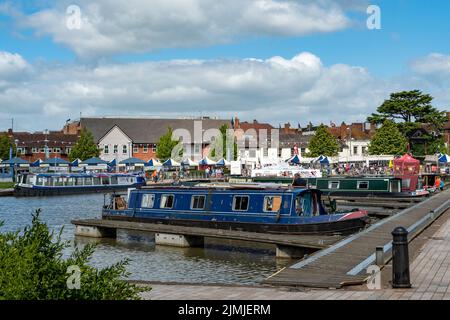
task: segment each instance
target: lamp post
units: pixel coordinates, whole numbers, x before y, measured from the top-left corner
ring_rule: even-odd
[[[13,163],[13,181],[16,181],[16,163]],[[16,158],[17,156],[17,151],[19,140],[16,138],[14,141],[16,149]]]

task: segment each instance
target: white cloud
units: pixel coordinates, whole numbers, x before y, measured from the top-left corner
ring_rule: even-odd
[[[436,97],[436,106],[446,106],[450,101],[450,97],[445,89],[428,81],[418,72],[387,80],[376,78],[365,68],[342,64],[326,66],[313,53],[303,52],[291,58],[275,57],[267,59],[205,60],[176,60],[145,62],[123,64],[111,63],[96,65],[47,65],[41,64],[30,66],[34,71],[29,74],[26,81],[20,81],[0,92],[0,126],[9,125],[8,118],[15,117],[18,123],[23,123],[22,130],[50,128],[59,129],[67,118],[78,118],[80,111],[85,115],[144,115],[169,117],[192,116],[201,114],[229,118],[236,115],[243,119],[265,121],[275,124],[291,120],[291,124],[313,122],[362,121],[380,105],[392,92],[400,90],[422,89]]]
[[[299,36],[316,33],[331,32],[347,28],[351,23],[346,14],[347,9],[356,9],[355,1],[309,0],[229,0],[225,1],[209,0],[126,0],[100,0],[93,3],[88,0],[81,0],[77,2],[81,10],[81,29],[69,29],[66,24],[68,16],[65,9],[74,2],[66,0],[59,3],[57,7],[45,9],[19,19],[23,26],[33,28],[37,34],[50,35],[55,42],[65,45],[82,58],[93,58],[120,53],[141,52],[148,52],[163,48],[202,46],[225,43],[244,37],[259,36]]]
[[[421,75],[431,76],[438,77],[447,77],[447,80],[450,76],[450,55],[446,55],[438,53],[431,53],[425,57],[413,61],[412,65],[412,69],[417,73]]]

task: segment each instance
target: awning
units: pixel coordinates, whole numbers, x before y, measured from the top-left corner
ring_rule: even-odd
[[[199,161],[199,165],[215,165],[216,163],[216,162],[212,160],[207,157],[204,158]]]
[[[180,166],[181,164],[172,159],[170,159],[166,160],[163,164],[163,166],[174,167]]]

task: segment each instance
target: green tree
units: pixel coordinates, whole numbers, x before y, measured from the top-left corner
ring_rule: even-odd
[[[0,234],[0,300],[58,300],[62,299],[79,300],[134,300],[140,298],[139,293],[151,289],[147,287],[139,287],[123,280],[130,275],[126,271],[127,259],[100,270],[88,265],[94,249],[94,245],[87,245],[82,248],[75,248],[72,254],[67,258],[63,260],[63,252],[70,247],[69,241],[61,241],[62,228],[57,235],[50,231],[47,225],[40,220],[39,216],[40,210],[32,215],[32,221],[30,226],[16,232],[9,232]],[[69,277],[74,275],[70,268],[78,268],[80,277],[79,287],[71,289],[68,284],[77,284]]]
[[[372,123],[381,124],[386,120],[394,121],[403,135],[405,135],[410,142],[414,154],[419,155],[424,155],[425,150],[432,154],[443,144],[439,142],[444,124],[446,121],[446,113],[438,110],[432,106],[433,96],[423,93],[419,90],[412,91],[404,91],[390,94],[390,99],[384,101],[382,105],[378,107],[377,112],[368,117],[368,121]],[[422,137],[424,142],[421,146],[411,143],[411,136],[414,131],[426,125],[428,133],[426,136]]]
[[[382,126],[378,129],[376,133],[372,139],[369,146],[369,154],[374,155],[395,155],[404,154],[407,150],[407,140],[403,134],[399,130],[397,126],[394,122],[389,120],[385,120]]]
[[[80,136],[77,142],[73,147],[70,153],[69,157],[71,161],[76,159],[80,159],[83,161],[90,158],[94,157],[98,157],[100,155],[100,151],[97,145],[94,140],[92,133],[85,128],[82,128]]]
[[[160,138],[157,144],[157,150],[156,154],[158,158],[162,161],[166,161],[168,159],[172,157],[172,152],[176,146],[179,149],[178,152],[175,151],[180,158],[182,155],[182,150],[181,145],[182,144],[178,145],[180,141],[178,140],[173,140],[172,138],[173,132],[173,128],[169,127],[166,133],[162,136]]]
[[[10,139],[7,134],[1,134],[0,137],[0,159],[7,160],[5,159],[9,159],[10,153],[10,149],[12,146],[13,150],[13,155],[17,154],[16,153],[16,149],[15,146]]]
[[[233,134],[228,134],[227,130],[229,129],[228,125],[227,124],[223,124],[223,125],[219,127],[219,132],[220,130],[222,140],[221,141],[222,145],[220,146],[221,152],[218,152],[217,148],[212,149],[211,153],[211,157],[216,158],[216,151],[222,155],[217,155],[217,158],[227,158],[227,147],[226,143],[228,142],[228,143],[232,149],[231,160],[236,160],[237,158],[237,146],[236,139]],[[220,159],[215,159],[218,160]]]
[[[325,125],[321,124],[317,129],[309,144],[308,148],[310,152],[309,153],[309,157],[317,157],[321,155],[328,156],[337,156],[339,149],[339,144],[336,138],[330,133]]]

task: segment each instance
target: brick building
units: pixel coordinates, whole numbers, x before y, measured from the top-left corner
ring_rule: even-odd
[[[37,132],[33,133],[25,132],[13,132],[10,128],[7,132],[3,132],[4,135],[6,133],[11,140],[16,145],[17,151],[17,155],[23,159],[32,162],[36,161],[38,159],[45,160],[47,155],[52,158],[59,157],[65,160],[69,160],[69,154],[72,148],[76,143],[78,138],[78,134],[65,134],[61,131]]]

